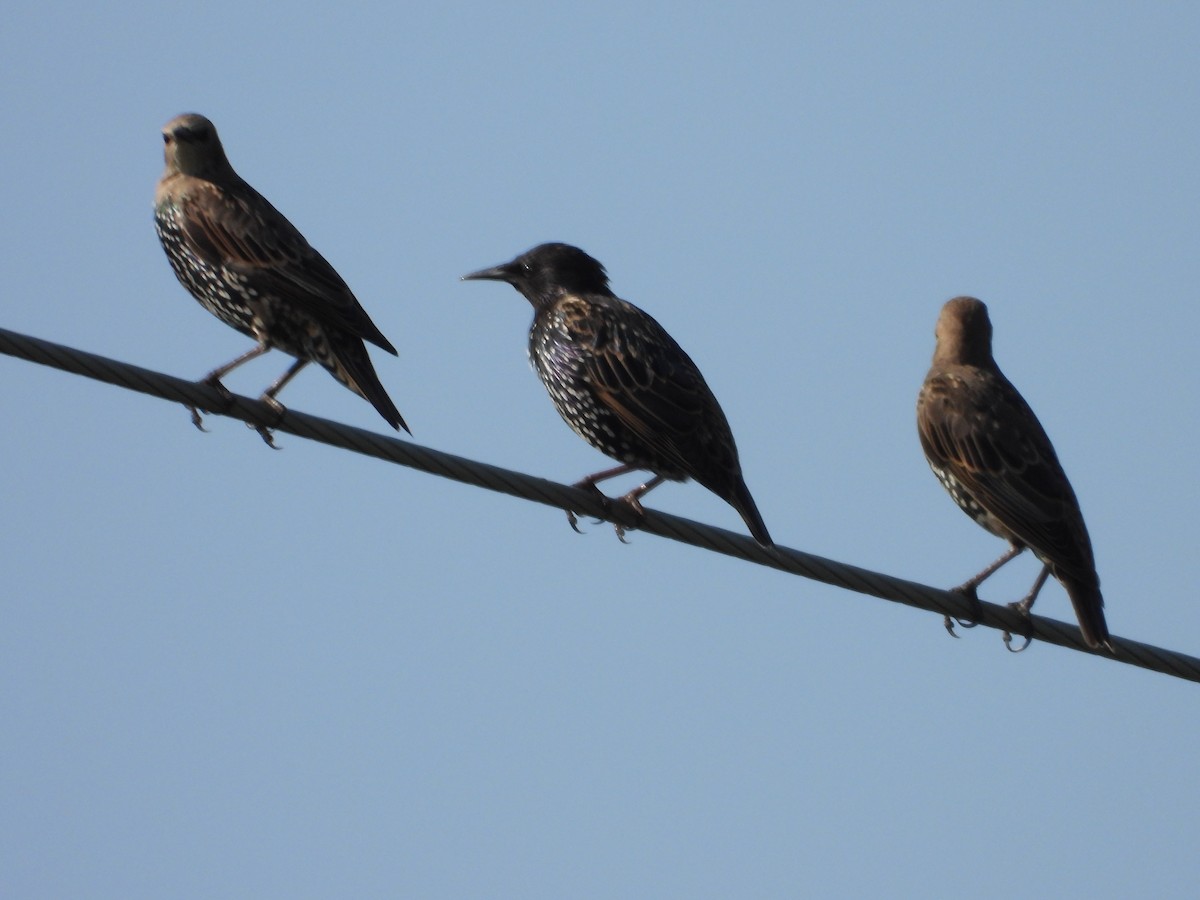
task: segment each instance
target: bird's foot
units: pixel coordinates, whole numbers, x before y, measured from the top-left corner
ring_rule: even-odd
[[[209,430],[204,427],[200,410],[196,406],[188,405],[185,407],[190,411],[192,424],[201,432],[208,433]]]
[[[631,543],[625,537],[629,527],[637,527],[645,517],[645,511],[640,502],[641,489],[622,496],[615,501],[628,510],[633,520],[633,525],[624,525],[614,521],[613,526],[618,538],[623,543],[627,544]]]
[[[949,590],[953,593],[958,594],[969,601],[978,616],[982,608],[977,593],[977,584],[970,581]],[[959,638],[954,629],[954,623],[965,629],[976,627],[978,621],[964,621],[946,614],[944,618],[944,626],[949,634],[955,638]]]
[[[213,388],[221,395],[223,402],[221,408],[216,412],[226,412],[232,404],[233,395],[218,379],[210,375],[202,379],[199,383]],[[204,428],[202,419],[201,408],[187,403],[186,408],[190,411],[192,424],[200,431],[208,433],[208,429]]]
[[[271,428],[276,426],[282,419],[286,412],[286,408],[273,396],[269,394],[265,394],[258,398],[275,412],[276,417],[271,427],[262,424],[246,423],[248,427],[254,429],[269,447],[276,450],[281,450],[274,442],[274,433]]]
[[[1007,630],[1003,631],[1003,638],[1006,648],[1013,653],[1020,653],[1028,648],[1032,640],[1032,621],[1030,611],[1033,598],[1027,596],[1024,600],[1008,604],[1008,606],[1026,620],[1028,626],[1026,632],[1020,635],[1024,638],[1024,643],[1015,650],[1012,645],[1013,637],[1012,633]]]
[[[266,444],[273,450],[281,450],[281,448],[275,444],[273,431],[265,426],[251,423],[246,423],[248,427],[256,431]]]
[[[600,500],[606,510],[610,508],[611,503],[611,499],[602,493],[593,481],[589,479],[585,479],[572,485],[572,487],[582,490],[594,493]],[[569,524],[574,531],[579,534],[586,534],[578,525],[578,516],[572,509],[565,510]],[[593,520],[596,524],[602,523],[603,519],[598,518]]]

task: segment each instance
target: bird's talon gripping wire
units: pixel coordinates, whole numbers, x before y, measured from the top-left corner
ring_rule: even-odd
[[[225,412],[232,404],[233,395],[215,375],[219,374],[215,372],[201,379],[199,383],[213,388],[220,394],[224,402],[219,412]],[[204,427],[200,408],[191,404],[184,404],[190,412],[193,425],[202,432],[209,434],[209,430]]]
[[[963,585],[951,589],[949,592],[961,595],[970,602],[974,610],[981,612],[981,605],[976,592],[976,586],[969,581]],[[966,621],[948,614],[944,616],[944,627],[951,636],[957,639],[959,637],[954,630],[954,623],[965,629],[973,628],[979,625],[978,621]]]
[[[260,424],[250,423],[246,423],[247,427],[255,430],[267,445],[274,450],[281,450],[281,448],[275,444],[274,437],[274,432],[269,428]]]
[[[185,407],[190,411],[192,424],[199,430],[205,433],[209,433],[209,430],[204,427],[202,417],[200,411],[196,406],[188,405]]]
[[[1006,648],[1012,653],[1020,653],[1027,649],[1032,641],[1032,623],[1030,608],[1037,593],[1036,589],[1031,594],[1021,601],[1008,604],[1008,606],[1020,615],[1028,624],[1028,632],[1021,635],[1024,639],[1024,643],[1018,649],[1013,649],[1012,643],[1013,637],[1012,633],[1007,630],[1003,631],[1003,638]],[[1040,588],[1040,582],[1036,587]]]
[[[1012,653],[1019,653],[1023,652],[1030,646],[1032,639],[1032,635],[1023,635],[1024,639],[1024,644],[1015,650],[1012,645],[1013,635],[1007,630],[1003,632],[1003,639],[1007,650]]]
[[[275,444],[273,428],[281,422],[287,410],[269,391],[258,398],[275,413],[275,421],[269,426],[258,424],[247,423],[247,425],[255,430],[269,447],[276,450],[282,449]]]

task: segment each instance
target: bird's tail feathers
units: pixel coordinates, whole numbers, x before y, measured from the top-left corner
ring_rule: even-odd
[[[336,342],[334,349],[334,365],[326,366],[334,377],[368,401],[391,426],[398,430],[402,428],[411,435],[411,431],[379,380],[365,345],[358,338],[349,338]]]
[[[1073,605],[1084,640],[1091,647],[1095,648],[1105,646],[1110,652],[1114,652],[1103,610],[1103,600],[1098,581],[1089,583],[1075,580],[1068,576],[1060,579]]]
[[[751,495],[743,479],[739,479],[732,495],[726,499],[741,515],[754,539],[764,548],[774,547],[774,543]]]

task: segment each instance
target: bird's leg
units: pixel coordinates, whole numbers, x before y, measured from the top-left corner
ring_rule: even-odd
[[[629,472],[636,471],[632,466],[622,465],[590,475],[572,485],[573,488],[594,492],[606,506],[612,501],[597,487],[597,483]],[[566,512],[569,524],[578,533],[583,533],[577,524],[578,520],[577,515],[571,510],[567,508]],[[603,520],[597,519],[597,523]]]
[[[960,594],[970,601],[975,608],[980,608],[977,593],[978,586],[999,569],[1018,555],[1025,549],[1023,545],[1017,544],[1012,544],[1006,553],[975,576],[957,587],[951,588],[950,592]],[[944,625],[946,629],[953,637],[957,637],[952,627],[955,622],[963,628],[975,627],[978,622],[963,622],[946,614],[944,618]]]
[[[999,569],[1018,555],[1026,548],[1020,544],[1013,544],[1006,553],[975,576],[957,587],[950,589],[954,592],[970,596],[975,595],[976,588]]]
[[[228,404],[232,399],[232,395],[221,382],[222,378],[231,371],[246,362],[264,354],[271,348],[266,343],[259,343],[250,350],[240,355],[230,362],[213,370],[203,377],[199,382],[215,388],[226,400],[226,404],[222,411],[228,408]],[[196,406],[188,404],[187,407],[191,413],[193,423],[199,430],[204,431],[200,411]]]
[[[268,352],[270,348],[268,344],[260,342],[254,347],[228,363],[213,370],[201,380],[205,383],[215,386],[227,374],[241,365]]]
[[[302,358],[296,360],[283,375],[279,378],[260,396],[260,400],[271,405],[282,413],[286,409],[277,401],[277,396],[286,385],[308,364],[309,360]]]
[[[1028,621],[1031,627],[1030,611],[1035,601],[1050,573],[1050,565],[1045,565],[1028,594],[1022,600],[1008,605]],[[1032,628],[1030,627],[1028,634],[1022,635],[1025,639],[1024,645],[1015,650],[1011,647],[1012,635],[1007,630],[1002,634],[1006,647],[1010,652],[1017,653],[1024,651],[1032,641]]]
[[[582,489],[595,488],[598,483],[625,474],[632,472],[637,471],[636,467],[628,465],[622,465],[590,475],[573,485],[574,487]]]
[[[276,426],[287,410],[277,399],[278,394],[308,363],[309,359],[297,359],[280,378],[275,381],[258,399],[272,408],[277,413]],[[273,433],[268,426],[247,423],[248,427],[254,428],[271,449],[279,449],[274,442]]]

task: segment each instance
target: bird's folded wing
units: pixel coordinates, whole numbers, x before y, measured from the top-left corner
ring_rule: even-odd
[[[660,325],[645,313],[631,316],[627,310],[610,311],[603,307],[591,310],[587,332],[576,333],[576,339],[589,343],[587,377],[598,399],[656,451],[699,480],[704,480],[706,473],[698,472],[695,448],[699,442],[709,440],[725,417],[696,366]]]
[[[324,324],[337,327],[359,338],[371,341],[391,353],[397,352],[370,319],[344,281],[335,270],[304,238],[287,219],[258,194],[253,195],[254,202],[227,192],[213,189],[193,191],[180,208],[180,224],[190,245],[211,264],[223,266],[243,277],[247,286],[263,295],[278,297],[294,304]]]

